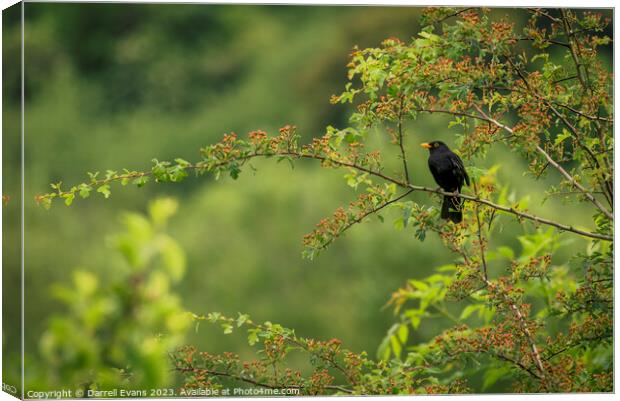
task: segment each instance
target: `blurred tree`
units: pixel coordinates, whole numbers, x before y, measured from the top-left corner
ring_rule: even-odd
[[[51,387],[61,387],[70,384],[81,387],[88,397],[97,395],[88,391],[117,389],[121,383],[124,389],[141,389],[162,388],[172,383],[167,357],[167,352],[181,344],[191,319],[183,310],[179,297],[172,292],[171,286],[183,277],[185,268],[185,255],[179,244],[166,233],[167,220],[177,211],[177,202],[169,198],[159,198],[150,203],[148,216],[135,213],[123,214],[124,232],[110,238],[110,246],[124,257],[125,263],[122,269],[116,269],[118,275],[112,283],[103,285],[95,274],[86,270],[76,270],[73,274],[73,285],[58,284],[53,287],[53,294],[66,305],[66,311],[50,317],[48,328],[41,338],[40,348],[45,364],[38,368],[46,378],[41,381]]]

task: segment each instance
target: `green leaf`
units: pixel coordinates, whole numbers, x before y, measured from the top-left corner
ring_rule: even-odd
[[[70,206],[72,203],[75,197],[76,196],[72,193],[65,195],[65,204],[68,206]]]
[[[224,334],[231,334],[233,331],[233,325],[229,323],[224,323],[220,326],[224,329]]]
[[[474,305],[469,305],[463,309],[463,310],[459,318],[459,320],[464,320],[466,319],[475,312],[483,306],[479,304],[472,304]]]
[[[221,313],[217,312],[210,312],[212,313],[208,313],[207,318],[208,321],[212,323],[214,323],[218,321],[222,317]]]
[[[382,360],[386,361],[390,358],[392,351],[390,345],[390,340],[391,336],[389,333],[388,335],[384,337],[384,338],[380,344],[377,351],[377,357]]]
[[[52,201],[52,199],[48,197],[43,197],[45,198],[41,198],[40,203],[44,208],[44,209],[48,210],[51,209]]]
[[[249,320],[249,316],[250,315],[238,313],[237,323],[237,327],[240,327]]]
[[[563,132],[556,137],[554,143],[556,146],[561,143],[566,139],[570,137],[571,137],[571,133],[565,129],[563,129]]]
[[[97,277],[93,274],[89,272],[83,271],[75,271],[73,275],[73,279],[75,284],[76,289],[78,293],[84,296],[89,296],[93,294],[96,290],[98,285],[98,281]]]
[[[409,281],[410,284],[421,291],[425,291],[429,290],[429,285],[424,282],[419,280],[411,279]]]
[[[248,342],[250,346],[252,346],[256,344],[259,340],[258,334],[260,331],[260,329],[256,328],[252,329],[249,329],[248,332]]]
[[[390,343],[392,351],[396,357],[400,358],[402,351],[402,346],[401,344],[396,336],[391,336],[390,339]]]
[[[159,198],[149,202],[148,207],[149,216],[156,226],[161,226],[165,225],[169,218],[175,214],[178,209],[178,203],[175,199],[167,197]]]
[[[104,184],[97,189],[97,192],[103,194],[103,195],[106,199],[109,198],[110,194],[111,194],[110,190],[110,186],[108,184]]]
[[[394,228],[399,231],[404,229],[405,225],[404,221],[402,217],[398,217],[400,218],[395,219],[393,223]]]
[[[405,344],[407,341],[409,332],[408,327],[406,324],[401,324],[399,328],[397,333],[399,341],[403,344]]]
[[[149,181],[149,177],[145,175],[137,178],[133,181],[133,185],[134,183],[137,187],[141,187],[143,186]]]
[[[514,252],[512,249],[506,246],[501,246],[497,248],[497,252],[502,256],[510,260],[514,260],[515,257]]]
[[[191,163],[181,158],[178,158],[174,159],[177,164],[183,167],[186,167],[191,165]]]
[[[79,194],[82,198],[86,198],[90,196],[90,192],[92,191],[92,187],[89,185],[84,183],[79,185]]]

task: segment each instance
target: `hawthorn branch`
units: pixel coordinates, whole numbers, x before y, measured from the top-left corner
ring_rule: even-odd
[[[536,371],[526,366],[521,362],[508,356],[501,353],[491,351],[474,349],[475,350],[467,350],[466,353],[477,354],[486,354],[490,356],[498,359],[512,364],[527,373],[534,378],[540,381],[542,378]],[[447,355],[452,358],[460,357],[460,354],[448,353]]]
[[[488,272],[486,260],[485,255],[485,245],[483,240],[481,224],[479,210],[479,206],[476,202],[475,210],[477,225],[477,232],[480,249],[480,254],[483,268],[484,280],[488,282]],[[478,192],[476,183],[477,182],[473,181],[474,188],[476,196],[478,196]]]
[[[548,361],[561,354],[573,348],[577,347],[586,343],[595,342],[608,339],[614,337],[610,334],[606,335],[602,335],[590,338],[584,338],[577,341],[572,341],[562,348],[553,352],[546,356],[545,355],[544,361]]]
[[[605,123],[613,124],[614,120],[612,116],[605,117],[596,115],[591,115],[584,112],[576,109],[570,105],[559,102],[556,100],[548,100],[553,104],[560,107],[565,108],[570,111],[592,121],[604,122]],[[527,94],[527,92],[521,89],[512,87],[508,87],[499,85],[486,85],[481,87],[477,86],[472,88],[481,90],[485,89],[489,89],[497,91],[504,91],[518,93],[523,94]],[[556,84],[569,79],[574,79],[578,76],[572,76],[554,82],[552,83]]]
[[[610,123],[613,124],[614,120],[612,117],[608,117],[596,116],[590,115],[578,110],[573,107],[572,106],[555,101],[552,101],[552,103],[560,107],[565,108],[571,112],[580,115],[580,116],[593,121],[602,121],[606,123]]]
[[[339,231],[338,236],[342,234],[353,226],[359,223],[367,217],[378,212],[384,208],[402,199],[414,191],[414,189],[409,189],[409,190],[397,197],[389,200],[372,209],[367,211],[362,215],[354,220],[348,223],[343,229]],[[332,237],[331,239],[322,245],[320,249],[324,249],[332,243],[336,237]]]
[[[296,337],[285,337],[285,341],[294,346],[305,351],[319,359],[320,359],[328,363],[332,367],[340,371],[345,379],[349,381],[351,385],[355,386],[357,384],[357,380],[351,375],[347,371],[342,365],[338,363],[333,356],[328,356],[320,352],[315,352],[305,343]],[[245,322],[245,324],[254,328],[262,330],[268,330],[274,333],[274,331],[267,329],[262,324],[257,324],[250,320]],[[230,323],[234,323],[233,319],[220,318],[224,321]],[[208,319],[202,316],[198,319],[203,320]],[[276,385],[277,383],[277,373],[276,375]],[[274,362],[274,368],[275,366],[275,360]]]
[[[551,39],[546,38],[541,40],[548,43],[553,44],[560,46],[569,48],[571,46],[567,43]],[[520,37],[518,38],[513,38],[514,40],[521,41],[533,41],[536,39],[529,37]]]
[[[416,191],[463,198],[463,199],[483,204],[496,210],[515,215],[519,219],[526,219],[536,223],[555,227],[563,231],[571,232],[586,237],[613,242],[613,236],[581,230],[575,227],[563,224],[525,212],[517,210],[513,207],[497,204],[489,200],[456,192],[452,193],[437,189],[407,183],[378,171],[349,161],[333,159],[324,156],[291,150],[275,153],[263,153],[255,152],[236,158],[209,165],[203,162],[188,165],[184,168],[200,171],[205,171],[217,168],[235,162],[244,163],[253,158],[262,157],[285,156],[295,158],[313,159],[336,166],[352,168],[395,184],[399,187]],[[96,180],[90,184],[94,185],[101,185],[127,178],[134,178],[153,175],[152,171],[146,171],[122,175],[107,179]],[[61,192],[57,194],[61,196],[70,193],[70,191]],[[471,115],[475,118],[484,119],[479,116]],[[39,195],[35,198],[43,197],[46,195]]]
[[[582,56],[578,41],[575,38],[576,32],[572,30],[569,18],[570,16],[566,10],[560,9],[564,32],[570,44],[570,53],[573,59],[579,80],[585,92],[589,91],[591,96],[595,96],[592,88],[589,84],[590,80],[588,66],[582,62]],[[605,139],[600,125],[599,120],[606,121],[606,120],[599,117],[594,120],[596,128],[599,134],[600,144],[602,149],[606,149]],[[609,181],[603,178],[604,183],[611,198],[610,203],[613,209],[613,187]],[[605,153],[603,160],[608,171],[611,171],[611,164],[608,159],[608,157]]]
[[[546,374],[544,366],[537,346],[534,340],[534,338],[526,323],[525,318],[517,306],[512,302],[507,294],[503,291],[499,291],[501,296],[512,311],[515,315],[523,333],[525,336],[530,346],[532,356],[538,369],[540,373],[540,379],[544,379]],[[494,284],[487,279],[484,280],[488,288],[489,287],[494,287]]]
[[[402,129],[403,121],[403,116],[404,96],[401,98],[398,116],[398,142],[400,149],[402,159],[403,163],[403,168],[406,181],[409,185],[410,181],[408,170],[406,155],[404,147],[403,128]]]
[[[206,369],[207,368],[189,367],[182,367],[178,366],[174,369],[182,373],[197,373],[220,377],[225,377],[250,384],[259,387],[274,389],[295,389],[300,390],[304,389],[304,386],[298,385],[273,385],[266,383],[260,382],[249,377],[234,374],[229,372]],[[334,385],[327,385],[323,387],[330,390],[339,391],[351,394],[353,393],[353,391],[342,386]]]
[[[613,236],[585,231],[528,213],[520,211],[512,207],[497,204],[485,199],[456,192],[447,192],[440,189],[429,188],[427,187],[409,184],[401,181],[377,171],[353,163],[331,159],[321,156],[296,153],[287,153],[287,155],[303,158],[307,158],[330,162],[336,165],[352,168],[383,179],[404,188],[408,188],[417,191],[457,197],[486,205],[494,209],[515,215],[519,218],[533,221],[537,223],[555,227],[563,231],[567,231],[587,237],[609,241],[613,241]]]
[[[560,172],[572,186],[584,193],[584,196],[592,203],[612,221],[613,221],[613,214],[608,210],[584,187],[580,184],[561,166],[541,147],[537,144],[535,148],[540,154],[544,156],[549,164],[550,164]],[[474,108],[480,113],[480,115],[472,118],[476,118],[490,122],[509,133],[514,134],[513,129],[503,124],[484,113],[484,112],[478,105],[474,104]]]
[[[458,16],[463,13],[468,11],[471,10],[476,9],[473,7],[467,7],[455,12],[448,15],[447,15],[439,20],[434,22],[434,24],[439,24],[450,18]]]
[[[494,356],[499,359],[511,363],[515,365],[529,374],[536,379],[540,380],[544,378],[542,377],[533,370],[529,368],[522,363],[516,360],[499,353],[491,353],[492,356]]]
[[[588,160],[592,168],[597,168],[596,172],[600,171],[600,164],[595,154],[583,141],[581,132],[561,113],[545,98],[538,93],[536,89],[532,87],[527,79],[520,69],[509,59],[506,59],[510,65],[516,72],[525,85],[531,95],[544,103],[551,111],[573,134],[579,147],[585,151],[588,156]],[[597,180],[602,188],[606,190],[605,197],[613,210],[613,203],[612,199],[613,195],[613,189],[608,181],[599,175],[601,174],[596,174]]]
[[[587,92],[589,88],[588,86],[589,78],[587,68],[581,62],[579,58],[579,53],[580,53],[578,45],[574,42],[572,29],[570,25],[569,17],[565,9],[560,9],[560,10],[564,32],[568,40],[570,47],[569,47],[571,55],[573,59],[576,69],[578,78],[585,92]]]
[[[551,21],[559,24],[560,22],[561,24],[561,20],[553,16],[539,8],[527,8],[527,10],[535,14],[544,16],[550,20]]]

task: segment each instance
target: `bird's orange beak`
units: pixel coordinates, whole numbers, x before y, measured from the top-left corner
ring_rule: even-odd
[[[427,149],[431,149],[433,147],[428,143],[423,143],[421,144],[420,145],[420,146]]]

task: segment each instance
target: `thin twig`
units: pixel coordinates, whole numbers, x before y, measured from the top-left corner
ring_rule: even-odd
[[[569,48],[570,46],[568,43],[562,42],[556,40],[550,39],[541,39],[545,42]],[[517,38],[511,38],[518,41],[532,41],[536,40],[534,38],[526,37],[521,37]]]
[[[434,22],[434,24],[438,24],[452,17],[458,16],[459,15],[465,12],[476,8],[472,7],[467,7],[469,8],[465,8],[458,11],[450,14],[444,17],[439,20]]]
[[[408,185],[410,182],[406,155],[404,147],[404,143],[403,130],[402,126],[403,124],[402,119],[403,113],[404,99],[403,95],[401,98],[398,116],[398,141],[400,149],[402,159],[403,163],[403,168],[406,181]]]
[[[569,47],[571,55],[575,64],[576,69],[579,80],[585,92],[587,92],[589,88],[588,86],[589,78],[587,68],[580,62],[579,57],[580,50],[579,49],[579,45],[574,42],[572,29],[569,20],[568,15],[565,9],[560,9],[560,10],[564,32],[569,42],[570,47]],[[581,75],[583,70],[583,76]]]
[[[304,388],[304,386],[296,386],[290,385],[286,386],[282,385],[273,385],[266,383],[259,382],[251,378],[245,376],[232,374],[232,373],[194,367],[181,367],[177,366],[175,369],[182,373],[196,373],[207,374],[213,376],[217,376],[226,377],[260,387],[272,389],[295,389],[300,390]],[[352,390],[336,385],[327,385],[323,387],[330,390],[340,391],[352,394]]]
[[[502,296],[509,307],[514,313],[529,344],[532,354],[534,360],[540,373],[541,379],[545,379],[544,378],[546,374],[537,346],[535,342],[532,334],[527,326],[527,324],[523,315],[519,309],[510,299],[506,293],[500,291],[501,296]],[[488,280],[484,280],[489,287],[494,285]]]
[[[593,151],[583,142],[581,133],[574,125],[547,100],[538,93],[536,89],[532,87],[525,76],[517,66],[508,58],[507,60],[511,67],[516,71],[520,78],[526,86],[530,93],[532,95],[543,102],[555,116],[559,118],[562,122],[573,134],[579,147],[584,150],[589,157],[588,160],[593,170],[596,166],[597,171],[600,171],[600,164]],[[596,174],[596,178],[600,187],[607,190],[604,195],[613,210],[613,189],[607,180],[599,174]]]
[[[585,188],[580,184],[561,166],[554,160],[551,157],[546,151],[537,144],[535,149],[546,158],[548,162],[566,178],[571,184],[573,186],[583,192],[585,197],[604,213],[606,217],[613,221],[613,214],[608,210]],[[482,109],[478,105],[474,104],[474,106],[480,114],[477,118],[491,122],[497,126],[512,134],[514,133],[513,129],[486,115]]]
[[[550,102],[560,107],[562,107],[568,109],[568,110],[585,118],[594,121],[602,121],[608,123],[612,123],[613,125],[614,119],[610,117],[593,116],[582,112],[574,108],[569,105],[557,102],[557,101]]]
[[[414,191],[414,189],[409,189],[409,190],[397,197],[383,203],[377,207],[370,210],[366,212],[362,215],[354,220],[350,222],[338,233],[338,237],[339,236],[346,231],[356,224],[360,223],[364,219],[370,215],[376,213],[389,205],[394,203],[400,200],[408,195]],[[335,237],[332,237],[330,240],[321,246],[321,249],[324,249],[332,243]]]
[[[584,343],[596,341],[603,340],[607,338],[611,338],[614,336],[610,335],[603,335],[591,338],[584,338],[579,341],[570,343],[566,346],[544,357],[544,361],[548,361],[556,356],[573,348],[581,345]]]
[[[546,17],[553,22],[558,23],[558,24],[561,23],[561,20],[557,18],[552,16],[548,13],[544,11],[541,10],[543,9],[535,8],[527,8],[527,10],[536,14],[545,16]]]
[[[488,272],[486,260],[485,255],[485,247],[483,238],[482,234],[482,230],[479,212],[479,206],[476,202],[475,206],[475,210],[477,223],[477,232],[480,250],[480,254],[483,268],[483,272],[485,281],[488,281]],[[475,180],[473,180],[473,184],[476,196],[478,196],[478,192],[477,185]]]
[[[613,241],[613,236],[581,230],[572,226],[563,224],[525,212],[519,211],[512,207],[497,204],[489,200],[456,192],[453,193],[444,191],[440,189],[408,184],[398,179],[386,175],[381,172],[350,162],[333,159],[323,156],[295,151],[285,151],[276,154],[272,153],[252,153],[245,156],[215,164],[208,166],[201,162],[195,164],[191,164],[185,167],[186,169],[205,170],[219,167],[234,162],[244,163],[253,158],[260,157],[285,156],[297,158],[314,159],[324,163],[327,162],[337,166],[346,167],[354,169],[382,179],[395,184],[403,188],[415,191],[431,193],[461,198],[489,206],[494,209],[514,215],[521,219],[526,219],[536,223],[555,227],[563,231],[571,232],[579,235],[595,239],[609,241]],[[91,185],[100,185],[126,178],[133,178],[153,175],[151,171],[146,171],[132,174],[120,175],[114,178],[97,180],[91,183]],[[472,115],[468,116],[489,121],[480,116]],[[58,193],[59,197],[70,192],[66,191]],[[435,110],[438,112],[447,112],[449,111]],[[512,132],[511,128],[505,127],[508,129]]]

